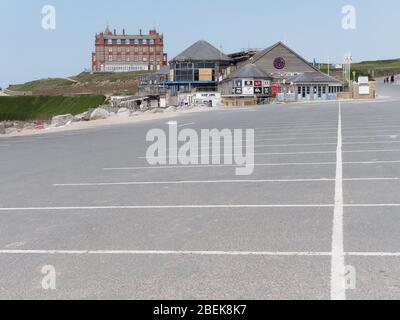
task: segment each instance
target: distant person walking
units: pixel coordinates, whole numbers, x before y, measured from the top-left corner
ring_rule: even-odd
[[[395,81],[395,77],[393,74],[391,78],[391,83],[394,83]]]

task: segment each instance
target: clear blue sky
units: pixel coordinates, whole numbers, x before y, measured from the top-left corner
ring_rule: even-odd
[[[347,0],[287,0],[283,1],[261,0],[246,1],[242,0],[114,0],[110,1],[96,0],[71,1],[65,0],[0,0],[0,25],[1,29],[0,56],[0,86],[47,77],[76,75],[85,68],[90,68],[91,53],[93,49],[94,33],[104,30],[108,20],[112,28],[116,28],[120,31],[123,27],[130,33],[137,33],[141,27],[145,31],[154,26],[165,34],[166,52],[172,57],[199,39],[207,40],[218,47],[222,46],[227,53],[249,47],[264,48],[278,41],[283,41],[307,59],[327,60],[328,55],[332,62],[341,62],[344,54],[351,51],[356,61],[369,59],[392,58],[400,58],[399,24],[400,0]],[[348,31],[341,29],[342,7],[347,4],[355,5],[357,12],[357,30]],[[54,5],[57,11],[57,28],[53,31],[45,31],[41,26],[42,15],[40,10],[47,4]]]

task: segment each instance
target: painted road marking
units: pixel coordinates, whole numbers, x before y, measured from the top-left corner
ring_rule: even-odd
[[[110,171],[123,171],[146,170],[150,170],[177,169],[181,169],[212,168],[237,167],[237,165],[224,165],[192,165],[184,166],[186,165],[178,166],[154,166],[130,167],[108,168],[104,168],[101,170]],[[332,165],[336,165],[336,162],[313,162],[309,163],[305,162],[298,163],[278,163],[250,164],[256,167],[281,166],[322,166],[326,165],[328,166]],[[359,165],[382,164],[399,164],[400,160],[391,160],[387,161],[383,160],[384,161],[373,161],[343,162],[343,165]]]
[[[21,255],[42,255],[46,254],[51,255],[119,255],[178,255],[201,256],[329,256],[332,254],[328,252],[279,252],[245,251],[173,251],[175,250],[168,251],[148,250],[144,251],[138,250],[92,250],[94,251],[86,250],[0,250],[0,254]]]
[[[328,257],[332,256],[332,252],[274,252],[252,251],[188,251],[166,250],[0,250],[0,255],[156,255],[161,256],[170,255],[193,256],[270,256],[293,257]],[[400,252],[347,252],[343,255],[351,257],[391,257],[400,258]]]
[[[305,136],[316,136],[325,137],[326,135],[330,135],[337,134],[337,132],[336,131],[316,132],[310,132],[306,133],[298,132],[297,133],[293,132],[287,133],[286,131],[282,131],[282,132],[267,133],[263,132],[262,134],[257,133],[256,135],[259,137],[283,136],[291,137],[292,136],[298,137]],[[346,131],[347,131],[347,134],[353,134],[358,133],[362,134],[363,133],[369,134],[372,132],[369,130],[351,130],[350,129],[346,130],[343,130],[342,134],[346,133]],[[393,134],[399,132],[399,130],[392,130],[387,129],[378,131],[383,132],[388,132],[392,133],[389,135],[395,135]]]
[[[102,182],[90,183],[86,182],[80,183],[61,183],[53,184],[54,187],[81,187],[104,186],[117,186],[140,185],[176,185],[183,184],[181,185],[190,184],[219,184],[217,183],[226,184],[252,184],[275,183],[306,183],[310,182],[314,183],[325,182],[337,182],[337,177],[336,179],[326,178],[315,178],[313,179],[270,179],[248,180],[189,180],[155,181],[138,181],[116,182]],[[346,181],[399,181],[400,177],[383,177],[371,178],[368,177],[364,178],[341,178],[341,182]]]
[[[342,133],[341,110],[341,105],[339,101],[338,131],[337,154],[336,183],[335,181],[335,202],[333,223],[332,244],[331,276],[331,300],[346,300],[345,273],[344,243],[343,228],[343,213],[344,209],[343,190],[343,175],[342,152]]]
[[[284,132],[291,133],[311,132],[322,133],[327,132],[331,132],[337,129],[337,127],[332,127],[310,128],[306,127],[308,128],[294,129],[289,129],[279,128],[280,130],[258,129],[254,129],[257,131],[256,132],[268,134],[269,133],[286,133]],[[400,129],[400,125],[388,125],[386,126],[351,126],[351,128],[345,129],[347,128],[342,128],[343,131],[357,131],[371,129],[371,130],[388,129]],[[281,130],[284,129],[283,131]]]
[[[109,186],[132,185],[157,185],[180,184],[216,184],[221,183],[225,184],[244,183],[287,183],[318,182],[332,182],[336,179],[322,178],[320,179],[275,179],[253,180],[205,180],[175,181],[152,181],[140,182],[136,181],[132,182],[111,182],[89,183],[79,183],[57,184],[53,184],[54,187],[71,187],[78,186],[76,187],[87,186]]]
[[[182,125],[178,125],[178,128],[181,128],[193,125],[195,125],[195,123],[193,122],[189,123],[183,124]]]
[[[313,140],[321,140],[334,139],[336,142],[337,136],[333,136],[331,137],[322,137],[324,138],[319,137],[315,137],[291,138],[280,138],[260,139],[256,139],[256,142],[269,141],[284,141]],[[391,135],[373,135],[375,136],[367,135],[357,135],[353,136],[342,136],[343,140],[359,138],[384,138],[395,139],[399,138],[399,136]],[[244,140],[242,141],[246,141],[248,140]]]
[[[186,165],[178,166],[158,166],[136,167],[132,167],[110,168],[103,168],[103,170],[108,171],[120,171],[137,170],[156,169],[154,170],[165,169],[177,169],[192,168],[190,169],[197,168],[212,168],[237,167],[239,166],[234,164],[230,165],[226,165],[220,164],[222,165],[192,165],[184,166]],[[302,162],[304,163],[275,163],[253,164],[248,165],[253,165],[257,167],[280,166],[312,166],[317,165],[315,166],[322,165],[336,165],[336,162],[318,162],[308,163]]]
[[[20,207],[0,208],[0,212],[35,211],[76,211],[115,210],[152,210],[175,209],[286,209],[321,208],[334,208],[335,204],[299,204],[289,205],[279,204],[277,205],[175,205],[153,206],[84,206],[62,207]],[[400,207],[400,203],[394,203],[390,204],[344,204],[343,208],[380,208],[389,207],[398,208]]]
[[[90,206],[60,207],[28,207],[0,208],[0,212],[27,211],[76,211],[80,210],[84,211],[101,210],[150,210],[173,209],[263,209],[274,208],[278,209],[283,208],[332,208],[335,206],[331,204],[306,204],[302,205],[176,205],[154,206]]]
[[[279,155],[296,155],[317,154],[336,154],[336,151],[311,151],[307,152],[287,152],[265,153],[254,153],[246,154],[249,156],[258,156]],[[379,150],[352,150],[342,151],[342,153],[379,153],[379,152],[383,153],[400,152],[400,149],[381,149]],[[218,154],[210,156],[213,158],[218,158],[226,156],[231,156],[231,154]],[[159,159],[156,157],[137,157],[137,159]],[[187,159],[187,156],[179,156],[177,158],[179,159],[183,158]]]

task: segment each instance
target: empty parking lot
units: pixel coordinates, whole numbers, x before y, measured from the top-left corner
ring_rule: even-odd
[[[0,299],[21,298],[48,299],[60,298],[151,299],[400,299],[400,220],[398,216],[400,176],[400,111],[395,100],[388,101],[270,106],[186,115],[176,119],[180,125],[194,129],[255,128],[255,170],[252,176],[235,176],[235,167],[230,165],[152,167],[146,163],[146,133],[153,128],[167,129],[166,121],[158,120],[139,124],[0,140]],[[54,266],[57,273],[57,289],[52,292],[42,289],[42,267],[46,265]],[[355,288],[347,289],[344,284],[349,266],[356,271]]]

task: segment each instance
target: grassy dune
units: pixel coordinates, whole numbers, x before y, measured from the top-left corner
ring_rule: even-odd
[[[43,120],[48,119],[55,115],[67,114],[71,114],[75,115],[84,112],[90,108],[96,107],[100,105],[105,101],[105,97],[101,95],[80,95],[78,96],[34,96],[12,97],[0,97],[0,121],[5,120]]]

